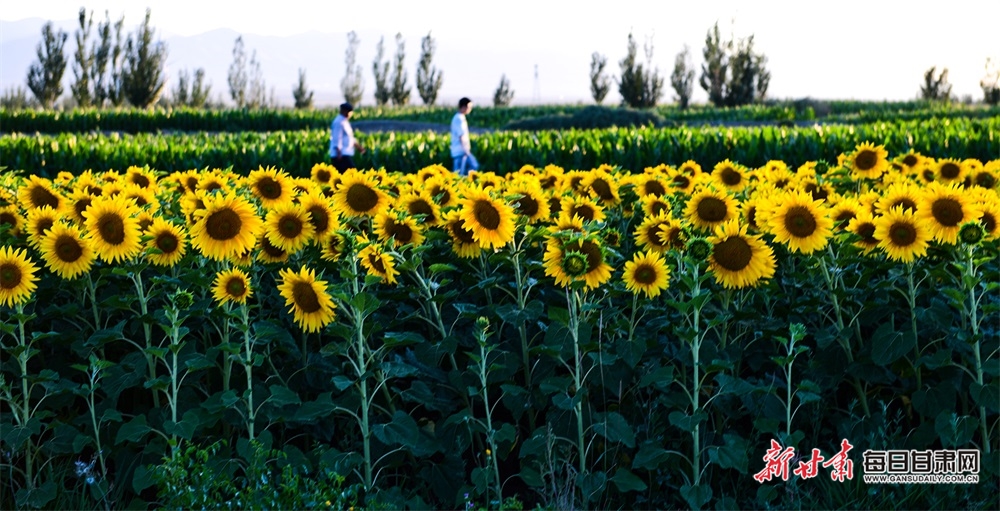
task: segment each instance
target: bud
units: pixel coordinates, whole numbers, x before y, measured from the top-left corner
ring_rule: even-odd
[[[602,231],[604,243],[608,246],[616,247],[620,244],[621,238],[621,233],[615,229],[609,228]]]
[[[193,304],[193,296],[190,292],[183,290],[178,290],[173,297],[173,302],[175,306],[178,310],[186,309],[190,308]]]
[[[713,246],[706,238],[696,237],[687,242],[686,251],[693,259],[701,261],[707,260],[712,253],[713,249]]]
[[[489,319],[483,316],[481,316],[476,320],[476,325],[477,329],[482,330],[487,330],[489,327]]]
[[[974,245],[980,242],[984,236],[984,231],[982,225],[978,222],[967,222],[961,226],[958,235],[959,239],[965,244],[970,245]]]
[[[585,274],[588,268],[588,263],[586,255],[577,251],[566,251],[563,257],[562,268],[567,275],[571,277],[579,277]]]

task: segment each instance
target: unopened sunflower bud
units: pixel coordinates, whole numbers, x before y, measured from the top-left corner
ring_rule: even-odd
[[[960,227],[959,234],[959,238],[964,244],[971,245],[979,243],[984,238],[984,232],[980,222],[967,222]]]
[[[580,252],[576,251],[567,251],[564,255],[562,265],[563,271],[570,277],[579,277],[583,275],[587,272],[588,265],[587,256]]]
[[[699,261],[708,259],[712,252],[712,244],[704,238],[696,237],[688,241],[685,250],[691,257]]]

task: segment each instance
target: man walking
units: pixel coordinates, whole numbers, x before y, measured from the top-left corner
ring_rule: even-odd
[[[333,166],[338,170],[343,172],[350,168],[356,168],[352,159],[356,149],[362,153],[366,152],[365,148],[359,144],[355,138],[349,121],[353,112],[353,106],[346,102],[340,105],[340,112],[332,122],[329,151]]]
[[[467,176],[470,170],[478,170],[479,166],[478,162],[471,152],[471,145],[468,126],[466,116],[472,109],[472,101],[466,97],[462,97],[458,103],[458,110],[452,120],[450,129],[451,137],[451,144],[450,148],[453,159],[453,170],[461,176]]]

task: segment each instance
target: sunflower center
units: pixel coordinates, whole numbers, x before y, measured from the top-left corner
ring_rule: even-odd
[[[916,241],[917,235],[915,227],[911,223],[897,222],[892,225],[889,230],[889,235],[894,246],[901,247],[908,246]]]
[[[988,233],[993,233],[997,226],[997,220],[992,214],[988,212],[984,212],[980,219],[980,222],[983,226],[984,230]]]
[[[548,189],[554,187],[556,183],[556,176],[547,176],[539,180],[539,183],[543,189]]]
[[[917,164],[918,160],[915,154],[908,154],[902,159],[902,163],[908,167],[912,167]]]
[[[687,177],[682,175],[678,175],[673,178],[673,182],[675,186],[682,189],[686,189],[690,183],[690,179]]]
[[[58,209],[59,203],[58,197],[44,187],[42,186],[34,186],[31,191],[30,196],[32,204],[36,207],[41,207],[47,205],[51,206],[54,209]]]
[[[564,253],[562,267],[566,274],[572,277],[577,277],[583,275],[587,272],[587,259],[585,255],[579,252],[573,251]]]
[[[991,189],[997,184],[997,180],[991,173],[987,172],[981,172],[976,175],[974,179],[974,183],[979,186],[984,188]]]
[[[719,222],[725,219],[727,212],[727,208],[725,202],[715,197],[704,197],[698,204],[696,210],[699,218],[707,222]]]
[[[147,188],[150,184],[149,179],[145,176],[141,174],[133,174],[131,177],[131,182],[137,185],[142,188]]]
[[[423,199],[419,199],[413,201],[408,204],[407,209],[409,214],[414,216],[419,215],[424,215],[423,220],[425,222],[433,222],[435,221],[433,208]]]
[[[487,230],[496,230],[499,226],[501,222],[500,212],[496,209],[490,201],[486,200],[477,200],[473,206],[473,212],[476,219],[477,223]]]
[[[785,178],[780,178],[774,183],[775,187],[779,189],[783,189],[789,184],[789,180]]]
[[[898,199],[892,203],[888,209],[891,209],[900,206],[905,210],[909,210],[912,211],[916,210],[917,204],[913,200],[909,198],[904,197]]]
[[[103,240],[110,245],[119,245],[123,243],[125,239],[125,227],[123,219],[117,214],[110,213],[101,216],[97,223],[98,230]]]
[[[350,186],[346,194],[347,202],[350,208],[355,211],[366,212],[374,208],[378,203],[378,194],[368,186],[362,183],[355,183]]]
[[[956,200],[952,198],[940,198],[935,200],[931,207],[932,213],[936,221],[942,225],[948,227],[952,227],[957,225],[962,221],[963,215],[962,205]]]
[[[278,223],[278,231],[281,236],[287,239],[293,239],[299,236],[303,230],[303,223],[300,218],[294,215],[287,215],[282,217]]]
[[[738,185],[742,182],[743,178],[741,174],[731,167],[726,167],[720,171],[720,177],[723,183],[728,186],[734,186]]]
[[[202,186],[204,190],[209,192],[221,189],[223,188],[222,184],[217,181],[212,180]]]
[[[243,296],[247,291],[247,287],[243,279],[237,276],[234,276],[228,280],[225,287],[226,293],[230,296],[238,298]]]
[[[13,213],[9,212],[2,212],[0,215],[0,225],[9,225],[13,227],[17,225],[17,217]]]
[[[752,250],[748,242],[740,236],[734,236],[714,245],[713,254],[716,263],[723,268],[732,272],[738,272],[744,269],[749,265],[752,258]]]
[[[172,254],[179,248],[179,241],[173,233],[167,232],[163,232],[157,236],[155,244],[158,249],[165,254]]]
[[[215,240],[223,241],[232,239],[239,234],[243,223],[238,213],[228,208],[213,212],[206,220],[206,231],[209,236]]]
[[[609,183],[603,179],[595,179],[591,186],[591,187],[602,201],[610,201],[614,200],[614,195]]]
[[[662,234],[661,238],[666,242],[663,244],[674,248],[679,249],[683,248],[685,244],[685,236],[682,229],[675,227],[670,227],[665,229],[661,228]]]
[[[386,275],[386,268],[381,256],[378,254],[373,253],[368,256],[369,263],[376,272],[381,275]]]
[[[268,238],[265,236],[261,238],[261,248],[268,256],[272,258],[277,259],[283,258],[286,254],[285,250],[272,244]]]
[[[308,314],[316,312],[321,309],[318,296],[310,283],[306,282],[296,282],[293,287],[292,292],[294,302],[299,309]]]
[[[869,246],[878,245],[878,240],[874,236],[877,227],[871,223],[865,223],[857,227],[857,235],[862,238],[862,243]]]
[[[153,219],[147,216],[140,219],[138,225],[141,232],[146,232],[153,223]]]
[[[536,199],[535,199],[529,195],[524,195],[516,200],[514,204],[520,214],[530,218],[535,216],[538,212],[539,208],[539,204]]]
[[[431,194],[439,204],[448,204],[451,199],[451,195],[450,191],[446,188],[444,188],[439,185],[435,185],[431,190]]]
[[[20,269],[16,264],[7,262],[0,266],[0,289],[15,289],[21,284],[22,278],[22,273]]]
[[[409,226],[404,223],[398,223],[390,219],[386,227],[386,231],[389,236],[395,238],[396,241],[403,244],[409,243],[413,238],[413,231]]]
[[[467,244],[475,243],[473,232],[466,229],[462,226],[462,220],[452,222],[449,225],[452,235],[462,243]]]
[[[792,236],[799,238],[806,238],[814,233],[817,225],[816,220],[811,211],[806,206],[794,206],[789,209],[785,217],[785,227]]]
[[[82,217],[84,212],[89,208],[92,202],[92,198],[88,197],[80,199],[76,201],[74,205],[74,209],[78,216]]]
[[[817,184],[813,183],[809,183],[805,188],[805,191],[811,195],[814,200],[821,200],[825,199],[829,196],[829,192]]]
[[[314,205],[306,209],[310,216],[309,217],[309,221],[314,226],[316,233],[325,233],[329,226],[329,216],[325,208],[318,205]]]
[[[655,283],[657,278],[657,272],[655,268],[648,264],[640,264],[635,270],[634,275],[634,279],[638,284],[645,285],[651,285]]]
[[[580,205],[575,205],[570,209],[569,214],[571,216],[579,216],[586,221],[590,221],[594,219],[596,215],[596,211],[590,205],[584,204],[578,204]]]
[[[53,218],[42,218],[37,222],[36,227],[36,234],[40,236],[44,235],[47,230],[51,229],[54,223]]]
[[[603,262],[603,255],[599,245],[592,241],[588,240],[581,242],[577,242],[573,245],[577,245],[572,249],[583,253],[587,259],[587,271],[591,271],[599,267]]]
[[[650,244],[654,246],[661,247],[666,247],[667,243],[662,240],[659,236],[661,229],[667,227],[661,223],[654,223],[648,227],[646,233],[646,237],[650,240]]]
[[[745,212],[748,225],[752,227],[757,228],[758,226],[756,222],[756,206],[749,206]]]
[[[198,179],[194,176],[186,178],[185,185],[189,191],[193,192],[197,191],[198,185]]]
[[[324,169],[317,170],[316,177],[317,182],[324,184],[328,183],[332,176],[329,171]]]
[[[834,219],[838,224],[847,223],[851,220],[856,217],[855,211],[850,210],[844,210],[836,215]]]
[[[280,198],[282,194],[282,186],[279,182],[269,176],[265,176],[260,178],[256,184],[256,190],[262,197],[270,200],[274,200]]]
[[[661,196],[666,193],[664,186],[658,181],[654,179],[648,179],[644,185],[644,190],[647,195],[652,194],[652,195]],[[682,176],[676,176],[673,181],[679,185],[677,186],[686,187],[688,179]],[[679,182],[683,179],[683,183]]]
[[[961,170],[960,166],[952,162],[945,162],[940,169],[940,173],[943,178],[948,179],[956,179],[960,174]]]
[[[878,159],[877,153],[869,149],[863,149],[855,156],[854,163],[855,169],[862,171],[866,171],[870,170],[876,166]]]
[[[83,248],[78,240],[74,236],[63,234],[58,237],[54,244],[55,254],[60,260],[66,263],[73,263],[82,257],[83,253]]]
[[[650,212],[653,216],[657,216],[662,212],[668,209],[666,204],[660,201],[656,201],[651,204],[650,208]]]

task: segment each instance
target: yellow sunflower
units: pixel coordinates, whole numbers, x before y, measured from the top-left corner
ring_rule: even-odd
[[[667,194],[667,186],[661,181],[665,178],[658,174],[641,174],[634,178],[636,194],[644,199],[651,195],[658,198]],[[668,175],[667,179],[670,179],[668,170]],[[688,178],[687,182],[692,182]]]
[[[875,236],[876,225],[874,216],[868,210],[860,210],[855,217],[851,219],[847,225],[847,230],[857,236],[857,240],[853,244],[864,252],[863,253],[867,254],[875,250],[879,245],[879,241]]]
[[[478,242],[474,239],[472,231],[463,227],[464,221],[461,217],[460,211],[456,209],[449,212],[445,215],[443,223],[444,229],[449,235],[452,241],[452,251],[461,258],[472,258],[477,256],[481,253],[482,249]]]
[[[432,226],[436,225],[440,222],[442,217],[441,208],[434,200],[429,191],[425,190],[418,191],[414,190],[410,190],[400,196],[398,203],[399,209],[406,211],[414,220],[423,225]]]
[[[124,187],[120,194],[125,198],[134,202],[138,208],[148,211],[153,212],[158,210],[160,206],[159,202],[152,189],[142,188],[134,184],[129,184]]]
[[[979,221],[984,230],[984,237],[988,240],[996,239],[1000,234],[1000,199],[995,198],[987,200],[979,204],[982,214]]]
[[[18,191],[18,199],[23,209],[26,210],[48,206],[57,211],[61,211],[64,204],[65,200],[60,193],[53,189],[52,185],[50,180],[33,175],[30,175]]]
[[[431,178],[425,181],[422,189],[428,191],[436,203],[442,208],[458,205],[459,197],[452,184],[450,175],[440,175]]]
[[[735,200],[725,192],[717,191],[711,188],[705,188],[695,194],[686,202],[685,215],[689,222],[699,229],[710,230],[736,217],[738,213],[737,204]]]
[[[864,207],[858,199],[852,197],[850,198],[843,198],[837,201],[830,209],[830,217],[833,221],[835,226],[838,230],[842,230],[846,229],[848,225],[860,212],[864,210]]]
[[[16,205],[11,204],[6,206],[0,207],[0,227],[6,227],[10,235],[17,236],[20,234],[24,221]]]
[[[463,228],[473,233],[473,238],[484,248],[499,249],[512,240],[515,232],[515,214],[513,208],[502,200],[492,198],[488,191],[481,188],[470,188],[460,202],[461,206],[460,216],[463,221]]]
[[[657,216],[663,213],[670,214],[672,205],[664,196],[651,193],[641,197],[642,209],[645,217]]]
[[[83,214],[90,206],[94,198],[94,196],[84,190],[75,190],[69,194],[67,199],[66,214],[79,224],[83,224],[85,221]]]
[[[38,269],[28,256],[24,249],[16,249],[8,246],[0,247],[0,306],[6,306],[10,307],[25,304],[30,298],[37,286],[38,277],[34,275]]]
[[[735,218],[716,227],[713,235],[708,240],[712,247],[712,252],[709,258],[709,268],[717,283],[726,288],[756,287],[762,280],[771,278],[775,274],[776,263],[772,249],[758,236],[751,236],[746,233],[746,226],[741,227]]]
[[[936,240],[943,243],[954,244],[958,242],[958,233],[962,224],[972,221],[977,221],[982,214],[982,210],[974,203],[968,200],[963,190],[956,184],[948,186],[935,182],[924,188],[918,205],[916,218],[929,228],[932,236]]]
[[[711,173],[714,183],[728,191],[734,193],[741,191],[749,184],[749,175],[743,167],[727,159],[716,164]]]
[[[254,247],[263,227],[263,222],[258,215],[255,207],[242,197],[231,192],[227,195],[207,196],[203,199],[204,209],[194,210],[195,222],[190,231],[193,246],[197,248],[208,258],[219,261],[234,258]]]
[[[777,205],[771,208],[767,220],[768,229],[774,236],[776,241],[786,244],[794,252],[799,252],[805,254],[809,254],[826,247],[832,232],[833,222],[829,214],[829,209],[819,200],[813,200],[808,194],[800,192],[787,192],[771,200],[777,201]]]
[[[912,170],[918,168],[925,161],[925,157],[919,153],[911,150],[905,154],[898,157],[897,160],[906,170]]]
[[[662,254],[671,247],[669,239],[665,239],[659,235],[665,230],[669,230],[672,225],[672,219],[668,212],[664,211],[657,215],[645,217],[642,223],[637,226],[634,232],[634,237],[637,244],[645,249],[657,252]]]
[[[613,268],[606,261],[604,252],[598,239],[595,235],[573,235],[567,240],[555,236],[549,238],[544,256],[544,266],[546,275],[554,277],[557,285],[567,287],[576,282],[583,282],[586,289],[593,289],[610,279]]]
[[[40,241],[39,248],[42,258],[49,269],[63,279],[74,279],[79,275],[90,270],[96,255],[90,244],[84,237],[80,229],[76,226],[59,221],[55,223]]]
[[[604,209],[591,198],[572,195],[568,195],[562,199],[564,200],[560,211],[571,216],[579,216],[585,221],[602,222],[605,218]]]
[[[621,201],[619,194],[619,186],[614,176],[602,168],[591,170],[581,184],[584,189],[589,191],[590,196],[599,200],[604,207],[611,207],[617,204]]]
[[[895,207],[884,213],[873,221],[876,227],[874,237],[879,240],[879,246],[887,255],[891,259],[904,262],[912,262],[916,257],[920,257],[926,254],[928,243],[932,237],[929,229],[917,219],[915,212],[899,207]]]
[[[321,248],[321,259],[329,261],[338,261],[347,249],[347,240],[344,235],[334,230],[319,238],[319,245]]]
[[[390,200],[388,195],[380,188],[374,176],[354,169],[349,169],[342,176],[341,181],[333,198],[333,208],[343,217],[356,217],[365,216],[372,217],[383,209],[388,206]]]
[[[186,234],[183,228],[162,218],[158,217],[153,219],[146,235],[150,237],[146,244],[147,259],[155,265],[163,267],[171,267],[175,265],[182,259],[186,252]]]
[[[311,170],[310,176],[313,181],[322,186],[327,186],[331,185],[334,178],[339,176],[339,172],[336,168],[329,164],[320,162],[314,165]]]
[[[876,146],[869,142],[865,142],[857,146],[855,150],[845,162],[845,165],[850,168],[854,177],[858,178],[873,179],[878,179],[889,167],[888,154],[882,145]]]
[[[394,247],[400,247],[404,245],[411,244],[415,246],[419,245],[423,242],[424,238],[423,232],[412,217],[408,217],[405,213],[391,210],[385,210],[375,216],[373,224],[375,233],[381,241],[388,243],[391,242]]]
[[[691,177],[698,176],[696,175],[702,174],[702,167],[698,163],[693,160],[687,160],[677,168],[677,170]]]
[[[259,249],[256,254],[256,260],[261,262],[270,264],[287,262],[289,258],[289,253],[280,247],[273,244],[266,235],[262,235],[258,241]]]
[[[218,272],[215,278],[212,290],[214,298],[221,305],[231,302],[242,304],[246,303],[247,299],[252,296],[253,291],[249,277],[245,272],[238,268],[234,268],[227,270]]]
[[[140,188],[155,191],[157,187],[157,175],[151,170],[144,167],[131,166],[126,170],[126,174],[124,178],[125,181]]]
[[[130,259],[138,255],[142,247],[140,241],[141,232],[136,217],[137,210],[133,202],[121,197],[97,197],[84,213],[87,236],[100,259],[106,262],[113,263]]]
[[[508,195],[511,197],[510,202],[520,216],[524,217],[528,223],[536,223],[543,219],[547,219],[551,213],[548,201],[541,189],[535,181],[526,181],[512,186],[508,188]]]
[[[917,210],[920,193],[920,189],[915,185],[911,183],[894,183],[887,188],[879,199],[874,204],[874,213],[883,214],[888,211],[897,207],[912,211]]]
[[[938,159],[934,167],[935,175],[935,181],[946,184],[963,182],[968,171],[967,167],[955,159]]]
[[[381,244],[376,242],[368,244],[357,253],[357,258],[370,275],[381,277],[385,283],[392,284],[396,284],[396,277],[400,274],[395,268],[395,263],[393,257],[389,254],[385,252]],[[364,245],[364,240],[359,244]]]
[[[28,239],[28,243],[33,247],[37,248],[40,242],[44,237],[47,230],[51,228],[60,217],[59,213],[49,206],[38,207],[27,211],[26,219]]]
[[[297,273],[289,269],[283,269],[278,272],[282,281],[278,288],[281,295],[285,299],[296,322],[302,330],[308,333],[319,331],[335,319],[335,310],[336,306],[327,291],[327,282],[323,280],[317,280],[314,271],[303,266]]]
[[[257,197],[265,208],[271,208],[279,204],[291,201],[294,196],[293,183],[291,177],[286,173],[273,167],[261,168],[253,171],[247,176],[246,181],[252,194]]]
[[[632,261],[626,262],[623,277],[627,289],[635,294],[642,292],[649,298],[655,298],[660,292],[668,287],[670,272],[665,262],[659,254],[655,252],[645,251],[647,252],[636,253]]]
[[[308,214],[309,221],[312,225],[314,229],[313,240],[321,238],[330,232],[340,229],[340,222],[338,216],[330,205],[328,200],[319,193],[310,193],[300,196],[299,203],[304,211]]]
[[[584,231],[584,220],[578,215],[571,216],[563,211],[559,216],[551,228],[551,232],[566,231],[571,231],[581,233]]]
[[[669,249],[673,249],[679,251],[683,250],[689,240],[689,236],[683,222],[679,219],[669,218],[666,223],[661,223],[657,235],[659,241]]]
[[[267,238],[273,246],[280,248],[290,254],[296,253],[310,242],[315,233],[315,229],[310,220],[310,216],[299,203],[286,202],[282,204],[275,205],[267,214],[264,221],[264,231]]]

